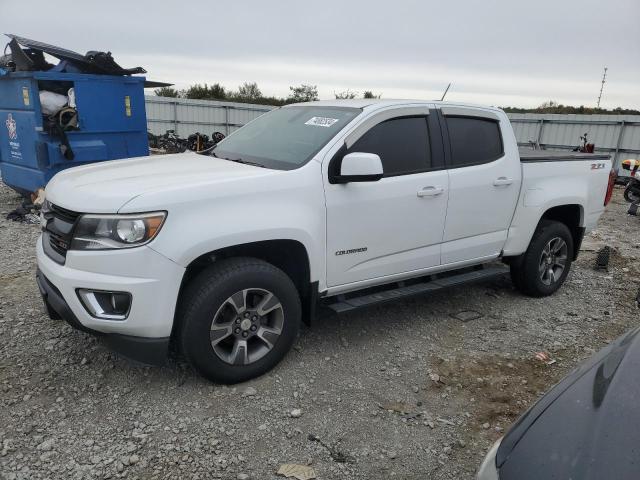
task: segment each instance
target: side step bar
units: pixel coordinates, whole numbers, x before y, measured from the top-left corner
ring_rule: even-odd
[[[509,267],[502,265],[492,265],[485,268],[452,275],[406,286],[402,282],[395,284],[397,287],[356,297],[347,298],[343,295],[335,296],[336,302],[327,304],[325,306],[337,313],[344,313],[357,309],[377,305],[398,299],[413,296],[454,286],[464,284],[491,279],[502,276],[509,272]]]

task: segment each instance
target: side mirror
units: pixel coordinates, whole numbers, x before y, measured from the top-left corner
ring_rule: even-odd
[[[355,152],[346,155],[343,157],[340,168],[340,174],[334,177],[332,183],[367,182],[380,180],[383,176],[383,168],[381,160],[377,154]]]

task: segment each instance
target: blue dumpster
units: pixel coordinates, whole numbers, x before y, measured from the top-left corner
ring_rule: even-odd
[[[4,183],[21,193],[26,194],[44,186],[60,170],[92,162],[149,155],[144,94],[145,77],[62,73],[53,71],[15,72],[0,71],[0,106],[0,172]],[[72,87],[74,92],[78,120],[71,129],[51,128],[55,122],[43,115],[40,100],[40,91],[67,91]]]

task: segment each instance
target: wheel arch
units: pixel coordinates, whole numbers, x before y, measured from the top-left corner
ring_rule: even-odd
[[[503,251],[503,257],[506,263],[516,260],[524,254],[530,245],[534,235],[543,221],[557,221],[567,225],[571,233],[574,245],[573,261],[577,257],[585,231],[585,212],[582,204],[574,200],[546,205],[542,208],[524,207],[517,213],[517,217],[512,224],[507,242]]]
[[[568,227],[571,233],[573,242],[573,260],[577,259],[578,253],[585,233],[584,222],[584,209],[582,205],[578,204],[566,204],[564,205],[558,205],[547,209],[542,215],[536,227],[536,231],[542,222],[547,221],[556,221],[562,223]]]
[[[269,263],[280,269],[290,277],[297,289],[302,303],[303,311],[303,321],[309,326],[315,314],[315,310],[318,294],[318,281],[311,282],[311,269],[309,255],[304,245],[299,240],[285,239],[269,239],[224,247],[204,253],[191,261],[186,267],[180,287],[178,298],[178,303],[182,299],[184,290],[191,280],[201,272],[221,259],[239,257],[250,257],[259,259]],[[181,319],[175,316],[172,336],[174,336]]]

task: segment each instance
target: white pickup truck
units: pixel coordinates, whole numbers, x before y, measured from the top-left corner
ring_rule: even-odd
[[[37,243],[38,283],[50,315],[101,337],[113,348],[130,357],[150,363],[164,362],[170,344],[175,345],[201,374],[214,381],[232,383],[258,376],[276,365],[290,349],[302,321],[310,322],[319,304],[340,312],[504,273],[509,265],[514,285],[526,295],[543,296],[554,293],[565,280],[585,232],[594,227],[610,197],[613,185],[609,157],[590,154],[551,155],[543,151],[521,156],[507,115],[497,108],[439,102],[356,100],[303,103],[276,109],[247,124],[217,145],[210,155],[191,153],[113,161],[79,167],[59,173],[47,186],[41,236]]]

